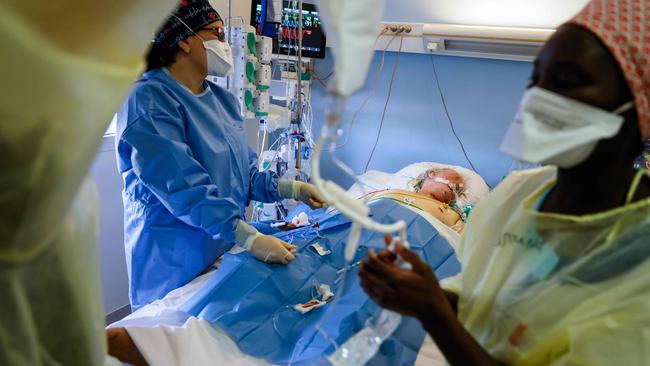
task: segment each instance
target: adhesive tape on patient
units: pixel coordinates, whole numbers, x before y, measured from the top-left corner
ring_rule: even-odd
[[[461,191],[464,187],[464,185],[462,184],[453,184],[447,179],[439,177],[435,177],[434,180],[435,182],[444,184],[454,191]]]

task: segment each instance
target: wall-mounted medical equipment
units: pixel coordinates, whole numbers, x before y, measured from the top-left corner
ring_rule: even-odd
[[[398,42],[389,45],[390,40],[397,35],[401,36],[403,39],[401,52],[483,58],[522,61],[532,61],[536,56],[548,38],[553,34],[554,30],[550,29],[520,28],[461,25],[413,23],[396,23],[386,22],[381,25],[382,34],[375,45],[377,50],[382,50],[388,45],[389,51],[397,51]]]
[[[300,19],[298,9],[293,6],[293,1],[282,1],[282,13],[278,22],[277,0],[253,0],[251,10],[251,24],[256,30],[258,35],[270,36],[273,40],[273,53],[288,55],[297,55],[298,44],[301,37],[297,36],[302,33],[302,57],[321,58],[325,57],[326,36],[321,25],[320,13],[314,5],[302,3],[302,29],[299,25]]]
[[[254,27],[243,24],[231,25],[232,34],[228,37],[231,43],[231,47],[233,52],[234,66],[235,71],[229,80],[228,87],[229,91],[238,98],[243,117],[249,119],[255,118],[262,119],[269,115],[270,107],[270,96],[268,92],[271,86],[272,74],[271,62],[272,56],[270,50],[272,42],[270,38],[256,35]]]
[[[273,42],[271,38],[257,34],[252,26],[241,24],[231,26],[230,42],[233,52],[235,72],[227,82],[221,78],[220,84],[228,87],[229,91],[238,98],[243,117],[258,124],[258,141],[256,151],[259,157],[259,167],[261,171],[272,170],[285,179],[309,180],[309,162],[313,145],[311,130],[312,119],[310,97],[311,77],[302,71],[311,68],[311,59],[273,56]],[[282,205],[254,202],[253,221],[264,220],[279,220],[298,203],[286,199]],[[270,145],[269,141],[270,132],[281,131],[278,139]],[[281,80],[273,81],[274,72],[280,71]]]

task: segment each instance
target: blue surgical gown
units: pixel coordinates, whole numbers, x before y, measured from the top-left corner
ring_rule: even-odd
[[[219,86],[206,80],[204,93],[196,95],[177,81],[166,69],[157,69],[147,72],[139,79],[117,115],[116,151],[118,168],[125,182],[123,191],[125,247],[130,283],[130,301],[134,310],[159,298],[192,280],[232,246],[236,224],[242,218],[251,199],[262,202],[275,202],[281,199],[277,192],[277,177],[273,172],[258,172],[256,155],[247,143],[242,118],[235,98]]]

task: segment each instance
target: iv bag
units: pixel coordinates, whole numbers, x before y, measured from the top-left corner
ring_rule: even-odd
[[[337,349],[334,354],[328,356],[328,359],[333,366],[355,366],[366,365],[371,358],[377,353],[382,343],[392,335],[401,323],[402,318],[400,314],[384,309],[376,317],[369,319],[368,324]]]

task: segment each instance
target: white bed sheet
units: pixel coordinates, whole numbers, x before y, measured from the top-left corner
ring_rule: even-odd
[[[218,266],[218,261],[211,271],[198,277],[186,285],[169,293],[162,299],[145,306],[120,321],[113,323],[108,327],[125,327],[149,364],[153,366],[171,366],[223,364],[248,366],[267,365],[265,361],[251,357],[241,352],[234,341],[219,328],[202,319],[198,319],[180,311],[179,307],[194,295],[214,273]],[[375,171],[369,172],[359,178],[365,185],[379,189],[396,188],[407,189],[408,182],[422,170],[442,166],[434,163],[417,163],[405,168],[394,174]],[[444,365],[445,361],[434,342],[427,336],[417,358],[416,365]],[[418,213],[430,222],[455,249],[460,239],[458,234],[433,216],[414,209],[408,206],[404,206]],[[472,193],[472,203],[476,203],[483,195],[487,194],[487,186],[480,176],[472,177],[475,173],[459,168],[466,182],[472,182],[468,188]],[[352,194],[362,195],[363,189],[356,185],[348,191]],[[236,253],[243,250],[236,245],[230,253]]]

